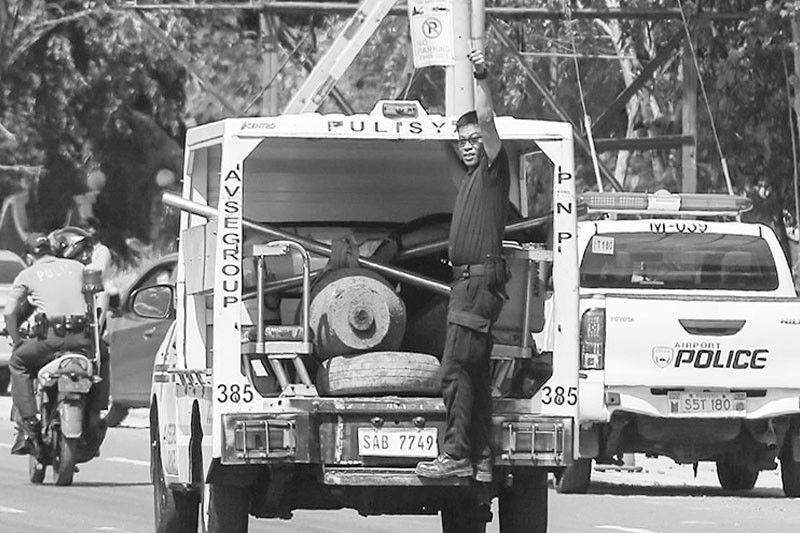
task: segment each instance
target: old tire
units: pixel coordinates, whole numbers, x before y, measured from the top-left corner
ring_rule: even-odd
[[[784,495],[792,498],[800,497],[800,461],[794,460],[790,451],[787,456],[785,455],[780,458],[781,468],[781,478]]]
[[[107,427],[116,427],[120,425],[129,414],[130,409],[119,404],[112,402],[110,407],[107,412],[105,419]]]
[[[32,484],[42,484],[45,478],[47,465],[39,461],[38,459],[31,455],[29,455],[29,479]]]
[[[196,533],[198,529],[199,495],[193,492],[176,492],[166,485],[161,458],[159,428],[154,406],[151,410],[150,423],[151,455],[150,461],[151,471],[151,477],[154,487],[154,524],[156,533]]]
[[[249,523],[250,489],[245,487],[217,484],[208,484],[205,490],[209,498],[208,505],[208,527],[205,533],[247,533]]]
[[[726,459],[721,459],[716,462],[717,468],[717,474],[721,487],[726,490],[749,490],[753,488],[759,475],[759,471],[748,466],[731,462]]]
[[[539,468],[520,468],[514,471],[512,485],[501,489],[499,496],[499,533],[546,533],[548,520],[548,496],[547,471]]]
[[[53,462],[53,479],[56,486],[67,486],[72,484],[78,457],[78,438],[68,438],[63,435],[59,435],[58,447]]]
[[[327,396],[374,395],[439,396],[441,390],[440,383],[440,365],[438,359],[432,355],[410,352],[385,351],[334,357],[325,361],[318,370],[316,384],[319,393]]]
[[[4,395],[8,394],[9,390],[10,378],[10,370],[8,366],[2,366],[0,369],[0,395]]]
[[[589,487],[591,479],[592,463],[592,458],[580,458],[575,461],[556,475],[556,488],[559,493],[566,494],[585,494]]]

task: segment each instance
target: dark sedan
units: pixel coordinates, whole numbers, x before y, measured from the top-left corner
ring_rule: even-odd
[[[111,384],[111,398],[112,404],[107,416],[107,421],[111,426],[119,424],[125,417],[131,408],[148,407],[150,402],[151,379],[155,354],[172,322],[172,318],[162,320],[143,318],[135,314],[131,308],[131,294],[136,290],[160,284],[175,284],[177,269],[177,254],[171,254],[163,257],[145,269],[121,295],[117,306],[113,307],[108,325],[108,339],[110,346]]]

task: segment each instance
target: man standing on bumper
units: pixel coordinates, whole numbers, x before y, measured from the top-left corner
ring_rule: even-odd
[[[442,392],[447,412],[447,428],[444,436],[443,451],[434,461],[418,463],[415,473],[426,478],[473,477],[479,482],[492,482],[492,453],[489,440],[491,405],[491,381],[490,356],[492,348],[491,326],[498,317],[505,297],[506,269],[502,256],[502,241],[507,217],[510,177],[508,160],[495,127],[493,106],[487,76],[488,72],[482,51],[474,50],[468,56],[473,65],[473,75],[476,80],[475,103],[476,109],[461,116],[456,123],[459,156],[466,168],[455,204],[449,238],[449,255],[454,274],[447,319],[447,334],[442,363]]]

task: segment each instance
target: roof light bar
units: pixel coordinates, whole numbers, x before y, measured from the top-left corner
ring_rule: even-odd
[[[585,204],[590,212],[659,214],[688,215],[727,215],[732,216],[748,211],[752,208],[752,201],[748,198],[740,196],[717,194],[700,194],[696,193],[674,194],[663,190],[653,193],[607,192],[586,192],[581,194],[579,198]]]

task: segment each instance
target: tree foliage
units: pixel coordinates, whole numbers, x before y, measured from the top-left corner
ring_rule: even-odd
[[[86,173],[99,166],[110,178],[103,199],[105,221],[122,235],[147,236],[147,209],[141,208],[155,192],[151,177],[159,167],[180,171],[180,147],[185,127],[235,114],[260,115],[260,97],[267,82],[277,90],[279,110],[307,75],[298,58],[319,59],[342,28],[347,17],[317,14],[278,17],[281,29],[294,37],[296,48],[283,41],[278,58],[283,67],[270,81],[264,78],[263,59],[269,43],[256,10],[172,11],[137,13],[116,3],[91,0],[0,0],[0,165],[27,171],[2,172],[0,195],[8,194],[25,175],[40,175],[37,221],[42,229],[58,225],[72,195],[81,191]],[[779,225],[794,208],[794,195],[788,77],[794,76],[789,18],[795,2],[768,1],[753,8],[749,2],[646,0],[573,0],[569,2],[489,0],[488,5],[588,8],[685,8],[711,113],[700,94],[698,102],[698,191],[726,191],[717,141],[730,169],[735,191],[750,195],[758,202],[755,217]],[[506,20],[498,24],[525,62],[548,87],[564,113],[579,126],[585,110],[594,120],[659,52],[670,37],[685,30],[682,20],[607,20],[573,19],[566,10],[563,18]],[[407,18],[389,15],[336,87],[355,112],[368,112],[379,98],[418,98],[431,113],[444,111],[444,71],[440,68],[412,69]],[[608,120],[603,136],[626,137],[680,133],[683,77],[680,54],[674,54],[636,95]],[[498,113],[522,117],[557,118],[513,54],[489,34],[487,50]],[[681,182],[680,150],[602,153],[601,160],[629,190],[679,189]],[[714,10],[752,12],[745,20],[701,22],[696,12]],[[577,150],[583,187],[593,187],[595,181],[589,160]],[[337,104],[329,98],[320,111],[339,112]]]

